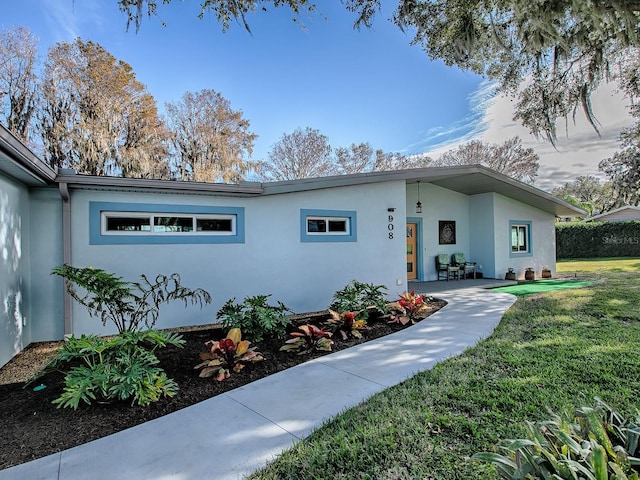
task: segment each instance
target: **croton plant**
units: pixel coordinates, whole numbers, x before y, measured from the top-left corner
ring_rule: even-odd
[[[193,368],[198,369],[203,368],[199,375],[204,378],[216,375],[216,380],[221,381],[230,377],[232,371],[237,373],[244,368],[245,364],[265,360],[261,353],[255,351],[248,340],[242,340],[241,328],[231,328],[225,338],[218,341],[210,340],[204,344],[209,350],[200,354],[202,362]]]
[[[406,291],[398,296],[400,298],[389,306],[391,311],[393,312],[391,321],[405,325],[408,323],[416,323],[417,320],[424,317],[428,309],[428,297],[426,298],[421,294],[416,295],[415,290],[412,290],[410,293]]]

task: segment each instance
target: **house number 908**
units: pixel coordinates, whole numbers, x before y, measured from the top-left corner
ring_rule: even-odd
[[[389,215],[388,218],[388,238],[393,240],[394,236],[393,232],[394,228],[394,223],[393,225],[394,217],[391,215]]]

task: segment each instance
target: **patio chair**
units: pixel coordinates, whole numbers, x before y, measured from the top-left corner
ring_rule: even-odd
[[[476,279],[476,262],[467,262],[463,253],[456,253],[452,255],[452,265],[459,267],[459,268],[462,273],[462,278],[465,279],[467,272],[473,272],[473,278]]]
[[[440,254],[435,257],[436,264],[437,276],[438,280],[440,280],[441,275],[444,274],[446,275],[446,280],[449,281],[452,276],[458,280],[460,279],[460,271],[459,267],[451,265],[449,255],[445,254]]]

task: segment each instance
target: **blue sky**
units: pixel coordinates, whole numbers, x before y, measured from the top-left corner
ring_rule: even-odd
[[[596,174],[599,157],[607,154],[591,151],[588,162],[583,154],[573,159],[580,147],[570,143],[566,147],[567,156],[559,157],[512,122],[511,101],[493,101],[491,85],[478,76],[433,61],[418,47],[410,45],[411,37],[387,20],[393,12],[387,9],[377,16],[372,29],[353,30],[354,18],[339,1],[320,1],[320,14],[301,18],[305,28],[291,21],[291,13],[284,8],[247,16],[253,34],[248,34],[242,25],[234,23],[226,34],[212,16],[198,20],[199,2],[174,0],[170,5],[159,5],[157,17],[145,18],[137,34],[133,25],[127,32],[125,15],[119,11],[116,0],[22,0],[3,3],[0,27],[26,26],[40,39],[39,53],[45,59],[48,47],[59,41],[73,41],[76,37],[97,42],[117,58],[128,62],[163,110],[165,102],[180,99],[184,92],[210,88],[219,92],[251,122],[251,130],[258,135],[252,159],[265,159],[270,148],[285,133],[308,126],[320,130],[334,147],[366,142],[385,151],[407,154],[440,151],[447,146],[476,138],[500,142],[518,133],[527,144],[550,154],[546,161],[541,157],[540,187],[549,189],[580,174]],[[605,132],[614,141],[620,126],[616,125]],[[385,8],[392,8],[396,2],[385,2]],[[610,151],[614,142],[609,141],[606,152]]]
[[[128,62],[162,108],[166,101],[178,100],[184,92],[212,88],[229,100],[233,108],[242,110],[258,137],[254,156],[262,158],[283,133],[308,125],[327,135],[334,146],[346,146],[352,143],[367,142],[386,151],[417,153],[427,150],[432,144],[467,134],[476,127],[482,113],[473,109],[474,95],[482,81],[478,76],[433,62],[417,47],[410,46],[410,37],[388,21],[392,11],[382,12],[376,19],[373,29],[357,31],[352,28],[354,18],[339,1],[322,2],[321,14],[302,18],[305,28],[293,23],[289,10],[279,9],[248,16],[252,36],[240,24],[233,24],[225,34],[213,17],[197,20],[198,2],[178,2],[159,7],[159,17],[145,18],[138,34],[133,27],[126,32],[126,19],[113,0],[22,0],[5,3],[0,21],[5,28],[15,25],[27,26],[40,39],[39,50],[43,59],[49,46],[59,41],[71,41],[76,37],[97,42],[117,58]]]

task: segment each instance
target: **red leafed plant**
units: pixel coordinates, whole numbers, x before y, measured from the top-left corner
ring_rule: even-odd
[[[228,333],[226,338],[218,341],[209,341],[204,344],[210,350],[200,354],[200,358],[204,361],[193,368],[198,369],[203,368],[199,375],[204,378],[216,375],[216,380],[221,381],[230,377],[232,371],[237,373],[246,365],[244,364],[265,360],[260,352],[255,352],[253,347],[249,348],[250,342],[242,339],[241,329],[237,328],[232,328]]]
[[[393,313],[391,322],[398,323],[405,325],[410,322],[415,324],[418,319],[422,318],[428,309],[427,301],[431,298],[428,297],[425,299],[424,295],[418,294],[417,296],[414,289],[410,293],[406,291],[400,295],[398,301],[397,301],[389,306]]]
[[[337,331],[342,336],[343,340],[347,340],[350,335],[356,338],[361,338],[362,336],[361,331],[367,330],[367,323],[365,319],[357,319],[358,313],[360,312],[346,312],[340,313],[330,309],[329,310],[331,317],[327,322],[329,328],[333,329],[335,334]]]
[[[293,338],[289,339],[280,349],[282,351],[289,351],[296,352],[300,355],[316,351],[331,351],[333,343],[331,339],[332,333],[328,331],[310,324],[299,326],[297,331],[290,334]]]

